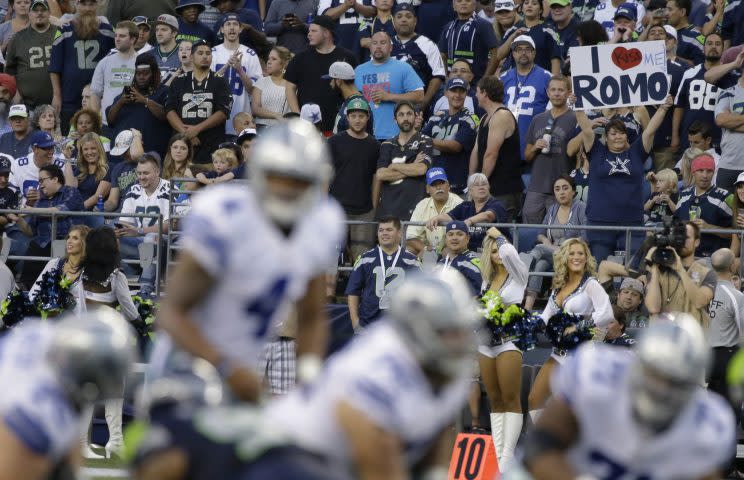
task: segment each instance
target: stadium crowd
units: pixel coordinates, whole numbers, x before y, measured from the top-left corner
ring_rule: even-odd
[[[302,326],[308,317],[319,318],[319,305],[307,300],[320,289],[333,301],[345,297],[352,329],[362,335],[390,311],[395,293],[409,275],[438,266],[461,272],[474,298],[497,294],[505,307],[522,306],[546,323],[562,312],[592,320],[597,341],[633,349],[635,335],[669,312],[689,313],[702,327],[714,360],[707,374],[708,389],[726,397],[738,418],[742,410],[725,383],[726,369],[744,337],[744,300],[740,278],[741,236],[728,230],[744,230],[744,30],[737,28],[744,16],[741,0],[521,0],[0,0],[0,171],[0,207],[21,212],[0,214],[0,230],[12,256],[51,257],[54,240],[66,240],[65,254],[46,263],[27,259],[0,266],[0,296],[22,289],[37,295],[51,269],[75,286],[78,303],[119,306],[128,321],[142,322],[125,280],[138,275],[139,297],[147,301],[160,290],[155,272],[169,232],[184,234],[182,264],[171,283],[162,327],[173,343],[152,354],[162,360],[176,347],[213,363],[238,398],[257,400],[256,370],[272,394],[284,395],[314,367],[300,360],[318,345],[299,340],[313,328]],[[193,343],[173,325],[197,305],[210,303],[208,293],[236,274],[227,266],[244,237],[259,236],[268,256],[295,249],[263,226],[233,225],[235,211],[254,207],[251,199],[230,200],[226,187],[244,178],[258,190],[279,188],[253,172],[286,168],[280,158],[271,166],[254,149],[265,137],[279,149],[283,143],[270,135],[298,119],[312,125],[307,165],[291,173],[307,184],[314,182],[339,204],[349,227],[338,233],[333,208],[307,206],[305,224],[288,213],[294,204],[265,206],[283,229],[323,238],[307,254],[305,297],[283,279],[263,287],[269,300],[248,305],[247,313],[276,315],[271,300],[290,291],[299,302],[294,312],[279,308],[283,321],[277,338],[252,344],[263,360],[233,365],[203,337]],[[575,111],[571,79],[571,47],[664,41],[670,95],[659,104]],[[500,464],[509,465],[523,429],[522,351],[512,337],[495,335],[478,348],[479,375],[468,386],[471,430],[490,431]],[[535,425],[555,387],[567,392],[574,380],[549,376],[572,360],[567,349],[555,345],[531,386],[527,408]],[[106,402],[106,419],[112,436],[105,454],[123,452],[121,399]],[[63,216],[63,212],[120,212],[116,218]],[[160,453],[140,458],[138,478],[153,478],[147,464]],[[324,273],[335,254],[350,274]],[[316,142],[328,153],[330,167],[312,159]],[[481,389],[488,396],[489,416],[480,415]],[[168,416],[152,418],[174,429]],[[169,219],[190,211],[186,221]],[[224,240],[225,232],[246,236]],[[159,214],[163,220],[132,215]],[[94,456],[83,438],[85,455]]]

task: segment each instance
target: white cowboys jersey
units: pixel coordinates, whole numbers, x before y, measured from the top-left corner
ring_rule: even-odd
[[[336,262],[337,252],[345,237],[344,213],[334,200],[325,200],[306,212],[287,237],[266,217],[252,191],[244,185],[225,185],[211,188],[196,196],[189,214],[184,220],[183,246],[217,282],[207,299],[193,310],[192,315],[203,335],[224,355],[234,361],[255,369],[259,368],[266,343],[275,337],[278,324],[287,317],[292,304],[304,295],[309,280],[327,271]],[[152,358],[153,374],[168,373],[180,363],[177,358],[167,358],[173,353],[167,335],[162,335],[166,341],[158,341]],[[183,358],[182,353],[175,356]]]
[[[576,417],[579,428],[579,441],[568,451],[568,460],[580,475],[590,475],[600,479],[645,480],[678,480],[697,479],[725,465],[732,457],[735,446],[735,421],[731,410],[719,396],[700,387],[669,429],[657,436],[651,436],[639,426],[633,415],[628,384],[628,374],[633,355],[626,350],[592,343],[584,345],[556,371],[551,384],[553,393],[567,402]]]
[[[170,182],[164,179],[160,179],[159,183],[152,195],[148,196],[142,186],[138,183],[132,185],[124,197],[121,210],[122,214],[132,213],[145,214],[162,214],[164,223],[169,217],[169,202]],[[158,221],[157,218],[133,217],[126,217],[123,215],[120,219],[125,222],[135,225],[139,228],[142,228],[157,225]]]
[[[0,341],[0,384],[4,393],[0,397],[0,415],[5,426],[27,449],[54,462],[58,461],[79,445],[80,419],[65,396],[45,357],[52,334],[51,328],[46,324],[28,321],[24,325],[15,329]]]
[[[233,98],[233,103],[231,113],[226,125],[226,133],[230,135],[237,134],[234,129],[232,123],[234,118],[238,113],[243,112],[251,113],[251,96],[246,90],[238,72],[231,67],[227,67],[224,73],[224,77],[228,85]],[[263,76],[262,69],[255,51],[241,44],[238,49],[242,54],[241,66],[254,83]],[[223,66],[227,64],[234,51],[226,48],[224,44],[221,44],[212,49],[212,62],[211,69],[216,72],[220,70]]]
[[[25,206],[26,200],[26,194],[29,189],[34,189],[38,190],[39,186],[38,178],[39,174],[39,170],[34,161],[34,153],[30,152],[27,156],[14,159],[11,157],[5,156],[11,160],[11,172],[9,178],[9,186],[18,192],[22,197],[21,206]],[[61,168],[64,168],[64,158],[55,156],[51,162]]]
[[[348,442],[336,419],[336,407],[342,400],[361,412],[381,428],[397,436],[403,445],[406,464],[411,467],[417,463],[437,439],[443,428],[450,424],[466,403],[471,380],[467,378],[457,379],[435,392],[410,350],[387,320],[382,319],[365,330],[365,334],[354,339],[350,346],[331,357],[320,375],[313,384],[297,389],[267,406],[268,424],[275,425],[296,444],[303,449],[322,455],[342,468],[350,468],[351,456]]]

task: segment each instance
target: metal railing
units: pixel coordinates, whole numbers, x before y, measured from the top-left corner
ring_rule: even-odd
[[[51,217],[51,226],[50,235],[52,244],[56,241],[62,240],[57,238],[57,225],[60,217],[103,217],[104,219],[127,218],[143,218],[156,219],[158,227],[158,235],[161,239],[164,232],[163,226],[164,222],[162,214],[146,213],[131,213],[86,211],[61,211],[39,212],[32,210],[4,209],[0,209],[0,215],[10,214],[22,215],[26,217],[34,216],[37,217]],[[161,243],[159,240],[155,245],[155,290],[156,294],[160,294],[160,287],[159,287],[161,275],[160,267],[161,249]],[[8,255],[7,260],[22,261],[48,261],[54,258],[53,249],[49,256]],[[122,259],[122,263],[133,264],[139,265],[141,261],[133,259]]]

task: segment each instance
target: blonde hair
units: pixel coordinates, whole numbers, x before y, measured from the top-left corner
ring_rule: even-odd
[[[558,250],[553,255],[554,273],[552,284],[552,289],[559,290],[567,284],[569,276],[568,265],[569,249],[574,245],[578,244],[582,246],[586,255],[586,261],[585,272],[592,276],[596,276],[597,268],[597,262],[591,253],[588,245],[582,238],[571,238],[564,241]]]
[[[238,165],[238,160],[235,154],[231,149],[225,148],[221,148],[212,153],[212,159],[213,161],[218,159],[226,161],[230,164],[230,168],[236,168]]]
[[[71,226],[65,239],[69,238],[70,234],[76,231],[81,233],[80,234],[82,246],[82,253],[81,258],[84,259],[87,247],[87,236],[91,229],[89,226],[82,224],[76,224]],[[67,258],[67,253],[65,253],[64,258]]]
[[[491,256],[494,251],[498,251],[498,247],[496,241],[493,237],[487,235],[483,241],[482,246],[482,251],[480,261],[481,275],[483,280],[490,285],[497,269],[493,265],[491,258]]]
[[[683,154],[681,161],[681,172],[683,185],[686,187],[691,186],[693,183],[691,168],[691,164],[694,159],[701,155],[706,154],[703,150],[693,147],[689,147]]]
[[[85,133],[77,142],[78,148],[78,158],[77,167],[80,173],[77,175],[78,180],[82,182],[89,174],[94,173],[89,171],[89,165],[87,161],[85,161],[83,154],[83,146],[88,143],[92,143],[95,145],[98,152],[98,161],[96,162],[95,177],[97,181],[101,181],[108,171],[108,162],[106,154],[98,134],[94,132]]]
[[[675,171],[667,168],[668,169],[663,169],[655,174],[655,178],[658,180],[662,180],[672,186],[671,191],[673,193],[677,193],[678,189],[677,183],[678,179],[677,175]]]

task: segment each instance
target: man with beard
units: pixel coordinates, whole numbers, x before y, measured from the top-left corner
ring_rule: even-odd
[[[21,101],[30,108],[44,104],[50,104],[52,100],[52,88],[47,69],[49,65],[51,54],[51,47],[56,30],[50,23],[49,5],[46,0],[34,0],[31,6],[31,18],[30,27],[19,31],[11,40],[5,56],[6,61],[5,72],[19,79]]]
[[[10,104],[17,91],[17,86],[15,78],[12,76],[4,73],[0,73],[0,135],[11,131],[12,128],[8,118]]]
[[[411,66],[423,82],[425,86],[424,99],[420,106],[422,111],[427,111],[428,107],[438,92],[446,76],[446,72],[437,45],[428,38],[415,32],[417,21],[414,5],[407,3],[401,3],[394,8],[393,25],[395,29],[395,35],[392,40],[393,48],[391,56],[407,63]]]
[[[143,138],[145,151],[156,151],[164,158],[168,140],[171,134],[171,128],[166,118],[165,107],[169,89],[160,83],[160,72],[156,61],[150,52],[138,56],[135,62],[134,81],[130,88],[113,99],[113,103],[106,110],[106,116],[110,128],[114,131],[116,137],[122,131],[147,125],[147,135]]]
[[[536,49],[534,40],[529,35],[520,35],[513,41],[511,48],[515,66],[501,75],[500,77],[504,85],[504,102],[517,120],[520,142],[520,157],[525,161],[525,149],[528,130],[533,118],[537,115],[545,111],[549,100],[547,93],[551,75],[548,71],[535,64]]]
[[[376,172],[377,180],[382,182],[377,217],[392,216],[399,218],[410,218],[414,208],[419,201],[425,197],[425,174],[431,165],[432,143],[431,138],[415,131],[413,127],[416,113],[414,105],[407,101],[401,101],[394,107],[394,118],[400,133],[389,140],[382,143]]]
[[[351,65],[345,62],[334,62],[330,67],[328,73],[321,78],[330,81],[331,88],[339,92],[343,100],[335,119],[333,129],[334,134],[342,132],[349,128],[347,111],[350,104],[358,99],[366,102],[363,95],[357,88],[355,84],[355,70]],[[367,132],[372,134],[372,120],[370,111],[370,117],[367,122]]]
[[[233,99],[233,104],[229,120],[226,125],[226,134],[231,135],[237,135],[241,130],[236,131],[233,125],[233,120],[238,113],[242,112],[251,113],[251,92],[253,88],[253,83],[263,76],[260,63],[255,51],[239,43],[239,36],[241,29],[241,25],[238,15],[234,13],[229,13],[223,16],[221,31],[224,41],[212,49],[212,70],[224,77],[230,88]]]
[[[77,15],[70,24],[64,26],[55,33],[49,68],[53,92],[52,104],[60,114],[62,134],[66,135],[69,129],[69,121],[81,102],[81,93],[84,86],[91,82],[95,68],[100,60],[114,47],[114,33],[110,24],[101,22],[96,15],[97,0],[77,0]]]
[[[379,142],[367,131],[370,120],[370,107],[363,98],[357,97],[348,104],[346,111],[348,129],[334,135],[328,140],[328,144],[334,169],[334,176],[328,191],[343,207],[348,220],[372,221],[378,194],[373,187],[376,183],[374,179],[380,150]],[[349,225],[349,247],[353,259],[361,254],[371,246],[373,239],[373,232],[370,224]]]
[[[476,124],[464,105],[465,100],[469,86],[463,79],[454,78],[448,81],[445,94],[448,99],[448,111],[438,113],[431,117],[422,129],[422,133],[431,137],[434,149],[434,158],[433,165],[444,169],[454,192],[463,193],[467,183],[470,153],[475,143],[476,131]]]
[[[392,47],[391,37],[385,32],[381,31],[372,35],[370,47],[372,59],[356,68],[356,85],[363,93],[366,99],[373,107],[374,135],[380,140],[390,139],[399,133],[396,111],[398,106],[403,103],[411,105],[423,101],[424,97],[424,84],[410,65],[391,57]],[[411,215],[409,211],[408,215],[395,215],[401,218],[407,218]]]
[[[232,96],[225,80],[209,70],[212,60],[212,50],[205,41],[201,40],[194,43],[192,47],[193,71],[176,78],[171,85],[166,111],[168,121],[176,132],[184,134],[194,147],[195,151],[194,159],[195,163],[205,164],[211,162],[211,154],[225,138],[225,123],[232,109]]]
[[[708,83],[704,78],[707,71],[719,65],[723,50],[723,39],[719,33],[711,33],[705,38],[704,47],[705,61],[686,71],[683,77],[674,102],[675,106],[673,116],[671,147],[680,150],[686,149],[689,145],[686,133],[693,122],[697,120],[712,125],[713,145],[717,148],[720,143],[722,133],[721,128],[715,125],[715,107],[721,90],[732,87],[737,81],[737,77],[729,73],[714,84]]]
[[[115,30],[115,52],[102,59],[96,67],[91,83],[92,101],[92,109],[100,112],[104,126],[108,125],[106,111],[113,102],[114,98],[122,92],[124,88],[130,87],[134,76],[136,54],[134,44],[139,34],[136,24],[130,21],[122,21],[117,24]]]
[[[335,44],[333,33],[336,22],[328,16],[321,15],[314,18],[313,22],[309,25],[307,36],[310,45],[306,50],[294,56],[287,66],[285,76],[286,84],[286,95],[288,106],[293,112],[300,113],[301,106],[308,103],[317,103],[320,107],[322,116],[321,129],[330,135],[333,129],[333,123],[338,111],[339,95],[322,76],[326,75],[332,63],[341,61],[349,64],[353,67],[357,65],[356,56],[350,51]]]
[[[178,45],[176,41],[179,26],[176,18],[171,15],[164,14],[157,17],[155,25],[155,36],[157,45],[154,52],[156,60],[159,66],[163,82],[167,82],[169,78],[181,65],[178,52]]]

